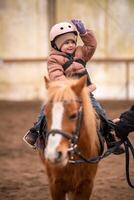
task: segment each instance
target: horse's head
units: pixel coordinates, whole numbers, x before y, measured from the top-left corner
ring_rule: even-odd
[[[86,81],[86,77],[83,77],[78,80],[70,79],[71,80],[58,81],[48,82],[48,80],[44,80],[46,81],[47,92],[48,94],[47,101],[45,107],[45,112],[47,120],[48,129],[47,136],[47,141],[45,151],[45,157],[48,162],[59,165],[64,166],[67,164],[69,157],[68,159],[68,154],[71,143],[74,142],[76,134],[75,135],[77,128],[78,130],[78,120],[81,108],[81,93],[85,85]]]

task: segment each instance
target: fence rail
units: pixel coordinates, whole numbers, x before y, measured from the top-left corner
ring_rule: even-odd
[[[2,61],[6,63],[19,62],[43,62],[47,61],[47,57],[39,57],[27,58],[23,57],[25,58],[6,58],[2,59],[1,57],[1,61]],[[134,62],[134,58],[94,58],[96,59],[92,59],[91,62],[95,62],[100,63],[105,62],[103,63],[114,62],[112,63],[117,62],[122,62],[127,63]]]
[[[126,100],[130,99],[129,98],[129,82],[130,66],[129,68],[130,64],[130,63],[134,63],[134,58],[97,58],[90,60],[90,62],[99,63],[97,64],[102,63],[125,63],[126,73],[125,72],[126,76],[125,78],[126,94]],[[10,63],[8,64],[13,63],[21,63],[38,62],[45,62],[47,61],[47,57],[35,57],[31,58],[10,58],[0,59],[2,63]]]

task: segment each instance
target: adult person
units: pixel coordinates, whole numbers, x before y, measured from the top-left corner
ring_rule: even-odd
[[[124,112],[120,115],[119,119],[115,119],[114,122],[116,123],[115,132],[117,137],[123,140],[125,140],[125,139],[129,134],[129,133],[134,131],[134,105],[132,105],[129,110],[128,110]]]

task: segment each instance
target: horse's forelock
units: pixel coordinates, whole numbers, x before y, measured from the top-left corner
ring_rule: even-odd
[[[54,101],[52,102],[61,101],[67,101],[74,100],[76,99],[76,95],[72,89],[71,86],[77,81],[73,79],[66,79],[68,80],[54,81],[49,83],[48,92],[48,101]]]

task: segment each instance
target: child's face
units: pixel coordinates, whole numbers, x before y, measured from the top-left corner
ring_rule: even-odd
[[[68,40],[62,45],[61,50],[62,52],[66,53],[73,54],[76,48],[76,43],[72,40]]]

